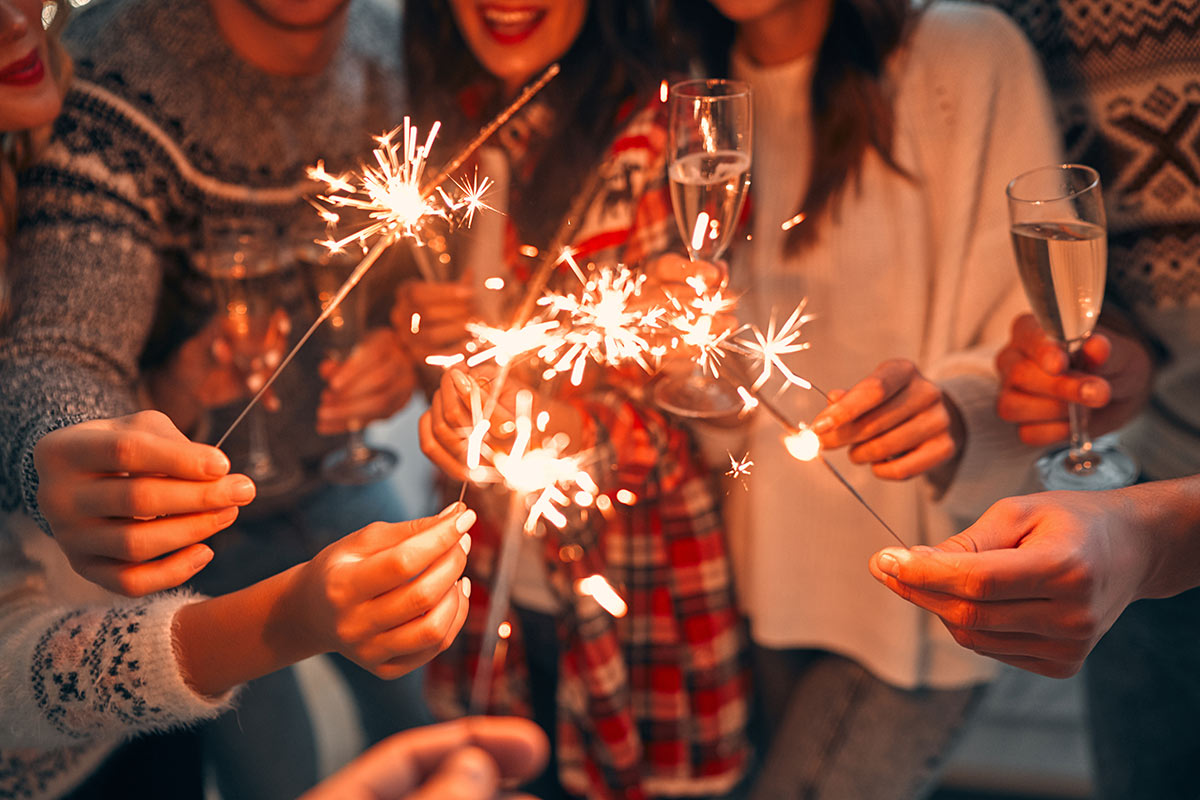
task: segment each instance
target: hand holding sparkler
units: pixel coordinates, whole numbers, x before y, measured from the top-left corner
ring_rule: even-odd
[[[468,336],[466,326],[476,310],[475,292],[472,286],[463,282],[436,282],[409,280],[398,287],[391,317],[392,326],[404,336],[405,343],[419,363],[424,364],[428,356],[460,351]]]
[[[320,375],[326,382],[317,414],[317,432],[325,435],[342,433],[371,421],[388,418],[404,407],[408,402],[416,385],[416,379],[412,357],[400,344],[395,331],[388,328],[378,328],[366,334],[343,361],[325,360],[319,367]]]
[[[846,392],[830,393],[831,404],[813,420],[812,429],[821,436],[822,444],[826,449],[850,445],[849,456],[854,463],[869,464],[877,477],[892,480],[904,480],[953,462],[961,450],[964,433],[958,412],[938,387],[923,376],[912,362],[900,358],[882,362],[873,373]]]

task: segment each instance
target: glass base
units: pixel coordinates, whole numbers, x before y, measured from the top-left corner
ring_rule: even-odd
[[[302,484],[304,477],[303,472],[297,464],[284,464],[268,459],[256,461],[248,463],[242,473],[248,476],[254,482],[256,489],[256,498],[270,498],[284,495],[296,489]]]
[[[1052,451],[1037,460],[1037,470],[1042,485],[1048,490],[1086,491],[1115,489],[1133,485],[1139,473],[1138,466],[1132,457],[1118,447],[1113,437],[1100,437],[1093,442],[1093,446],[1086,461],[1078,464],[1072,462],[1068,448]]]
[[[358,448],[344,448],[328,454],[322,462],[321,471],[322,477],[329,482],[340,485],[364,485],[377,482],[389,476],[399,462],[398,456],[392,450],[364,447]]]
[[[682,417],[700,419],[723,417],[738,413],[744,405],[735,388],[726,381],[693,371],[687,374],[666,376],[656,384],[653,391],[654,401],[663,409]]]

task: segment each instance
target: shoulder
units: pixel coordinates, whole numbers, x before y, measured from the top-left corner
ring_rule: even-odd
[[[150,74],[161,70],[163,59],[171,59],[178,50],[180,34],[186,27],[176,13],[180,11],[187,16],[203,13],[202,9],[177,7],[181,4],[168,0],[97,0],[72,15],[62,38],[75,62],[76,74],[86,80],[108,75],[122,83],[143,72]]]
[[[1030,44],[1015,22],[999,10],[985,5],[954,0],[934,0],[920,14],[906,51],[914,66],[931,69],[966,80],[982,78],[994,79],[1035,62]]]
[[[346,45],[364,61],[376,63],[386,71],[398,75],[401,68],[402,18],[400,4],[383,0],[353,0],[347,22]]]

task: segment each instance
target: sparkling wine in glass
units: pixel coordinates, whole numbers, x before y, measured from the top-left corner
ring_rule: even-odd
[[[1107,270],[1107,233],[1099,176],[1093,168],[1070,164],[1037,169],[1015,178],[1007,187],[1012,239],[1022,283],[1035,316],[1046,333],[1065,346],[1074,368],[1082,368],[1082,345],[1093,332],[1101,311]],[[1068,404],[1070,439],[1068,448],[1050,453],[1038,460],[1038,472],[1046,489],[1111,489],[1133,484],[1138,470],[1131,457],[1111,443],[1093,441],[1087,432],[1088,408],[1074,404]]]
[[[288,325],[281,294],[278,240],[274,227],[260,220],[211,220],[206,222],[203,267],[212,281],[222,336],[232,355],[233,365],[245,382],[248,393],[257,391],[280,361],[286,349]],[[304,479],[299,464],[279,459],[271,448],[265,407],[259,403],[249,414],[249,442],[245,465],[239,470],[255,481],[258,497],[278,496],[295,489]]]
[[[328,482],[344,485],[362,485],[376,482],[388,476],[398,464],[398,455],[390,449],[370,446],[365,440],[364,420],[351,421],[345,446],[326,455],[322,462],[321,474]],[[298,243],[295,254],[298,266],[307,273],[315,291],[317,301],[323,312],[356,266],[357,259],[345,253],[333,253],[308,237]],[[362,339],[366,325],[366,287],[361,285],[348,294],[326,320],[323,330],[326,357],[337,362],[343,362]]]
[[[749,189],[752,145],[751,87],[742,82],[712,79],[687,81],[671,85],[669,94],[668,169],[675,218],[691,259],[718,265],[733,236]],[[656,383],[653,397],[660,406],[678,415],[695,418],[719,417],[737,412],[743,405],[732,384],[706,374],[696,365],[687,373],[667,376]],[[682,286],[676,293],[682,300],[695,290]]]

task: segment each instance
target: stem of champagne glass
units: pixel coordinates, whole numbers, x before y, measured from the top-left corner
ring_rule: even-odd
[[[1093,450],[1093,443],[1088,430],[1090,411],[1087,407],[1074,403],[1068,403],[1068,416],[1070,432],[1069,447],[1065,467],[1076,474],[1086,474],[1092,472],[1099,463],[1100,458]],[[1076,370],[1084,368],[1084,359],[1082,350],[1083,339],[1068,344],[1071,367]]]
[[[361,425],[354,423],[350,427],[347,441],[345,447],[348,457],[348,461],[352,463],[363,463],[370,459],[371,455],[371,451],[366,443],[364,430]]]
[[[274,472],[274,466],[268,443],[268,435],[264,408],[256,407],[251,417],[249,434],[248,461],[250,470],[255,474],[250,477],[261,479]]]

